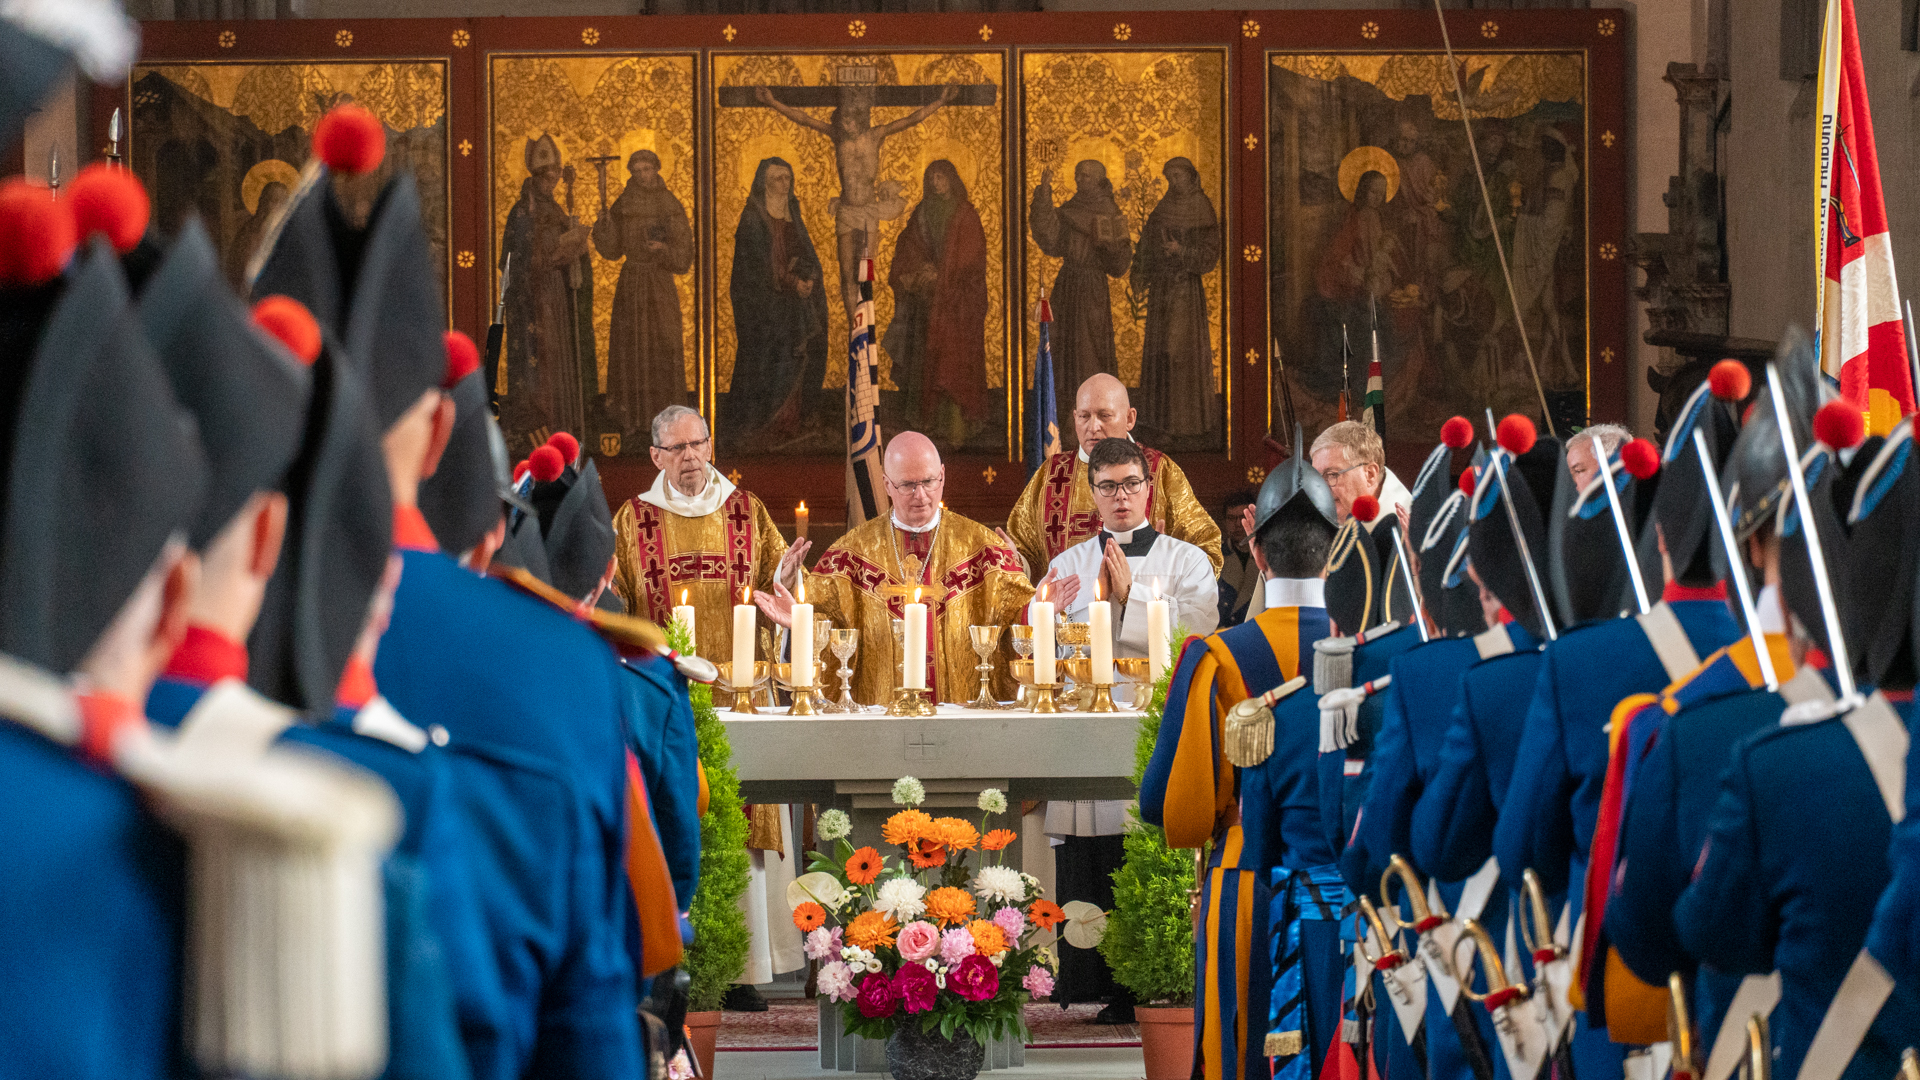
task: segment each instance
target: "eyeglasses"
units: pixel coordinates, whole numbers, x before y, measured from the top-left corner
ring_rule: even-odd
[[[654,448],[670,456],[678,456],[691,450],[697,451],[706,446],[710,441],[710,436],[697,440],[693,440],[665,446],[655,446]]]
[[[921,492],[931,493],[934,487],[942,483],[943,478],[936,477],[922,480],[902,482],[890,480],[886,481],[891,487],[898,490],[904,495],[911,495]]]
[[[1104,497],[1111,498],[1121,492],[1131,495],[1138,494],[1146,485],[1145,479],[1140,477],[1133,477],[1120,481],[1107,481],[1091,485],[1094,491]]]
[[[1360,467],[1366,463],[1363,462],[1358,464],[1341,469],[1331,470],[1326,470],[1321,472],[1323,479],[1330,485],[1346,473]]]

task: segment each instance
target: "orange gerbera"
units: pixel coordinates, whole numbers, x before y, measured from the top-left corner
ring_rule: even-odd
[[[846,870],[849,881],[857,885],[868,885],[875,881],[884,864],[878,852],[873,847],[861,847],[846,862]]]
[[[964,890],[953,887],[941,887],[930,892],[926,897],[927,917],[949,926],[964,923],[976,913],[977,908],[974,896]]]
[[[986,920],[975,920],[969,924],[968,929],[974,941],[976,952],[981,955],[989,957],[1007,950],[1009,946],[1002,928],[992,921]]]
[[[927,835],[933,820],[927,813],[914,809],[907,809],[893,815],[883,824],[883,838],[888,844],[905,845],[916,839]]]
[[[1005,849],[1017,839],[1017,834],[1011,830],[1003,829],[993,829],[982,838],[981,845],[986,851],[997,851]]]
[[[873,950],[894,945],[898,926],[889,916],[877,911],[867,911],[858,916],[847,928],[845,935],[846,942],[864,949]]]
[[[930,834],[936,837],[949,848],[958,851],[971,850],[979,844],[980,834],[974,826],[964,819],[955,817],[943,817],[933,820]]]
[[[943,866],[948,858],[948,849],[936,840],[931,838],[917,838],[907,845],[907,853],[915,869],[928,869]]]
[[[1035,900],[1028,910],[1028,918],[1037,926],[1044,930],[1049,930],[1055,925],[1065,920],[1064,912],[1055,902],[1045,899]]]
[[[825,920],[825,912],[820,904],[807,900],[796,906],[792,913],[794,923],[804,934],[823,925]]]

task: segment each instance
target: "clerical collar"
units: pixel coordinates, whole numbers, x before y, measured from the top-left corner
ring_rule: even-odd
[[[1288,607],[1324,608],[1324,578],[1274,578],[1266,581],[1265,586],[1266,607],[1270,609]]]
[[[944,511],[937,508],[934,514],[925,525],[915,528],[903,523],[896,512],[891,513],[891,524],[900,531],[913,534],[922,534],[931,532],[938,528]]]
[[[1077,452],[1078,461],[1084,464],[1089,461],[1089,456],[1086,449],[1082,447]],[[1130,443],[1135,441],[1129,432],[1124,436]]]
[[[1149,525],[1144,523],[1132,530],[1121,532],[1102,530],[1097,539],[1100,550],[1104,552],[1106,541],[1110,538],[1119,545],[1124,556],[1130,558],[1145,558],[1152,548],[1159,534]]]
[[[1785,620],[1782,615],[1779,586],[1772,584],[1764,586],[1756,599],[1755,606],[1763,634],[1784,634],[1786,630]]]
[[[685,496],[669,483],[664,472],[657,474],[651,488],[639,496],[640,500],[682,517],[697,518],[704,517],[717,511],[735,490],[735,485],[723,476],[709,463],[706,467],[706,483],[698,495]]]

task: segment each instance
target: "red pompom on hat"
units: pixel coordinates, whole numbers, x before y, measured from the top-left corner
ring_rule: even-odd
[[[386,132],[381,122],[371,111],[360,105],[347,103],[335,107],[322,117],[314,129],[312,144],[315,152],[329,169],[352,175],[366,174],[377,168],[383,160],[386,147]]]
[[[252,308],[252,319],[255,324],[282,343],[301,363],[312,364],[320,354],[322,343],[321,330],[308,309],[300,302],[284,295],[270,295],[257,302]]]
[[[568,432],[562,431],[556,433],[549,438],[546,445],[552,447],[561,455],[563,462],[569,464],[578,460],[580,445],[577,439]]]
[[[1469,467],[1462,472],[1459,481],[1459,490],[1470,499],[1473,495],[1477,484],[1477,476],[1476,471],[1473,467]]]
[[[559,450],[549,444],[536,449],[527,460],[529,470],[535,481],[544,483],[555,481],[561,476],[566,464]]]
[[[151,203],[146,189],[130,171],[95,162],[82,169],[63,193],[69,199],[78,237],[84,238],[101,232],[119,253],[124,254],[133,250],[144,236],[150,219]]]
[[[1510,414],[1499,422],[1496,431],[1499,445],[1515,457],[1523,456],[1533,448],[1537,440],[1537,431],[1532,421],[1521,413]]]
[[[513,483],[518,484],[530,471],[530,462],[524,459],[514,465],[512,472]]]
[[[1623,465],[1627,472],[1636,479],[1645,480],[1655,475],[1660,467],[1660,454],[1651,442],[1643,438],[1636,438],[1625,444],[1621,449],[1620,454]]]
[[[1380,513],[1380,505],[1376,497],[1369,495],[1362,495],[1355,499],[1350,507],[1352,515],[1362,523],[1371,523]]]
[[[1813,419],[1812,430],[1816,439],[1836,450],[1852,448],[1864,439],[1866,432],[1865,416],[1859,405],[1843,397],[1828,402],[1817,411]]]
[[[1714,397],[1724,401],[1735,402],[1744,400],[1752,390],[1752,374],[1743,363],[1734,359],[1722,359],[1710,369],[1708,380],[1710,391]]]
[[[479,354],[477,346],[469,336],[457,330],[449,330],[444,333],[443,338],[446,354],[446,368],[442,385],[443,389],[450,390],[465,377],[479,369]]]
[[[55,200],[48,189],[19,177],[0,183],[0,286],[16,287],[39,285],[59,276],[77,247],[77,234],[70,200]]]
[[[1473,439],[1473,426],[1464,416],[1453,416],[1443,423],[1441,430],[1441,442],[1452,450],[1459,450],[1469,445]]]

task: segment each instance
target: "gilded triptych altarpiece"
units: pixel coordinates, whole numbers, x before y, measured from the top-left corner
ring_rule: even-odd
[[[515,456],[564,428],[597,453],[610,495],[619,499],[652,481],[647,420],[668,403],[698,407],[716,430],[720,464],[776,506],[808,499],[816,527],[833,523],[841,506],[849,319],[860,257],[872,258],[881,432],[925,430],[947,457],[949,505],[987,521],[1002,519],[1023,477],[1043,295],[1050,310],[1057,423],[1070,445],[1073,389],[1090,372],[1111,371],[1131,389],[1142,441],[1176,454],[1206,501],[1258,482],[1297,422],[1311,434],[1337,415],[1342,384],[1356,416],[1378,340],[1390,459],[1415,462],[1445,414],[1547,407],[1562,422],[1623,416],[1628,329],[1625,248],[1625,12],[1592,10],[1448,12],[1456,66],[1449,70],[1436,16],[1412,11],[556,18],[150,24],[129,84],[95,96],[94,131],[125,109],[124,159],[150,187],[163,234],[199,216],[239,280],[261,233],[300,178],[314,121],[335,102],[357,100],[388,128],[388,163],[418,183],[453,325],[481,339],[498,314],[507,332],[493,378]],[[1483,199],[1460,114],[1463,97],[1488,186]],[[1509,297],[1494,240],[1516,281]]]

